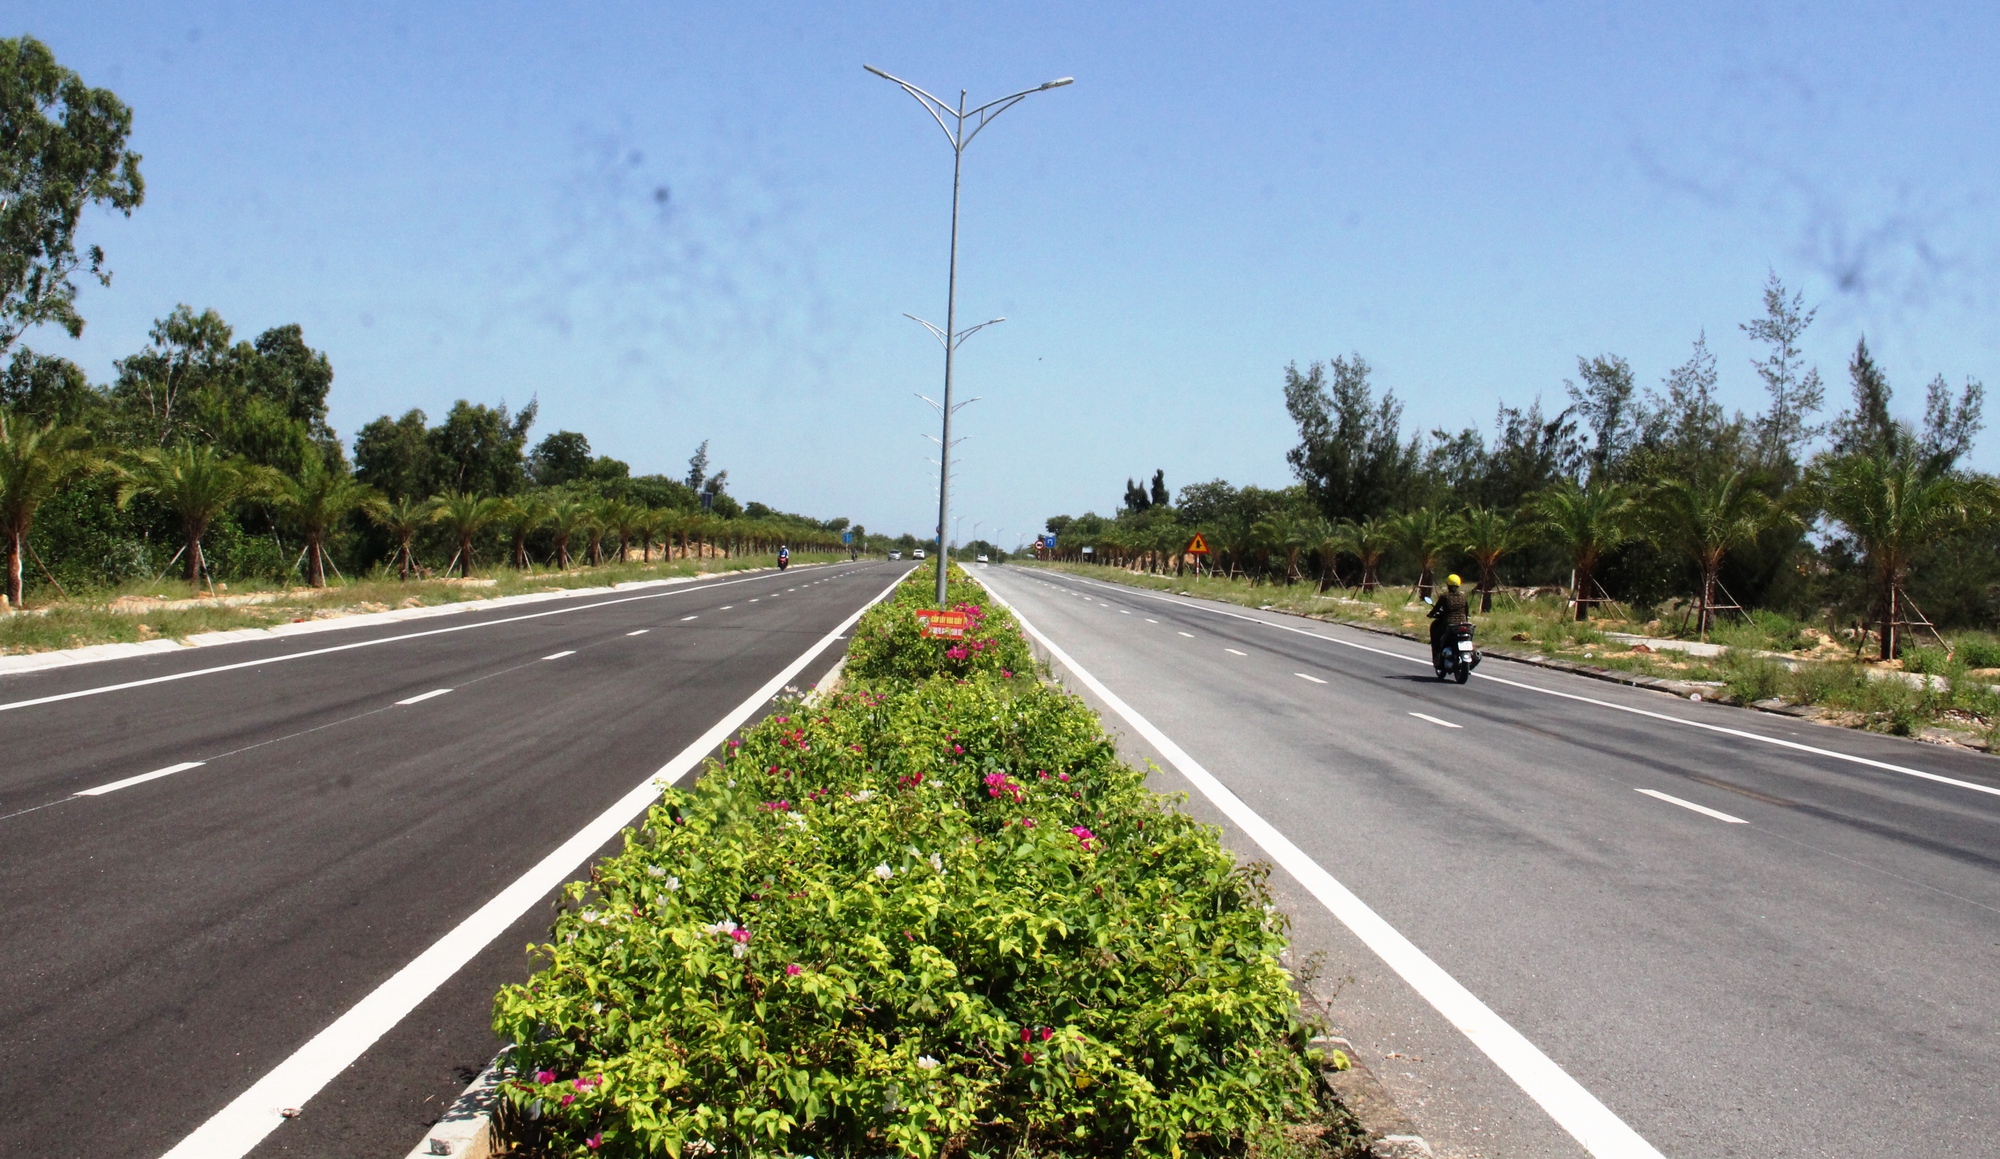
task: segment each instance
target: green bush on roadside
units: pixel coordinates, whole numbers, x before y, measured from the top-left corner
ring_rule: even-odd
[[[1167,806],[1116,753],[1094,714],[1080,701],[1038,681],[957,675],[882,681],[809,704],[791,703],[744,734],[690,791],[668,791],[618,853],[571,887],[536,976],[496,998],[495,1029],[517,1044],[502,1117],[514,1139],[562,1155],[1214,1155],[1291,1152],[1272,1125],[1310,1120],[1317,1108],[1305,1027],[1278,956],[1286,929],[1257,871],[1240,869],[1213,831]],[[981,624],[1000,644],[972,655],[1025,647],[996,609]],[[872,661],[880,672],[922,666],[894,655],[894,632]],[[908,616],[905,600],[870,612],[878,620]]]

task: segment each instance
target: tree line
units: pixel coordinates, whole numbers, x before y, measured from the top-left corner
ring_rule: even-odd
[[[0,40],[0,357],[10,356],[0,377],[0,538],[9,607],[44,589],[60,594],[161,577],[175,569],[196,587],[249,577],[324,585],[329,576],[383,568],[405,578],[433,571],[469,573],[478,560],[563,568],[662,549],[682,555],[841,550],[842,531],[866,546],[865,529],[737,502],[702,442],[683,478],[632,475],[626,463],[593,453],[584,434],[557,430],[529,448],[536,403],[517,411],[460,400],[434,425],[421,409],[369,422],[354,440],[352,460],[327,418],[334,368],[297,325],[276,326],[246,341],[215,311],[180,306],[154,324],[145,347],[116,361],[113,380],[95,384],[75,362],[28,348],[22,337],[58,329],[76,338],[85,324],[75,305],[79,276],[111,282],[104,252],[76,240],[83,213],[96,206],[129,215],[145,198],[139,155],[127,149],[132,111],[107,89],[90,87],[33,37]]]
[[[1860,336],[1846,367],[1851,403],[1827,420],[1824,381],[1800,350],[1815,313],[1773,273],[1762,290],[1763,313],[1740,327],[1762,350],[1752,366],[1767,399],[1760,413],[1731,412],[1717,399],[1718,365],[1701,334],[1686,359],[1644,390],[1627,359],[1611,353],[1579,357],[1561,410],[1501,405],[1490,435],[1477,427],[1405,433],[1402,401],[1370,384],[1371,368],[1359,353],[1284,370],[1284,398],[1300,439],[1286,456],[1297,482],[1286,488],[1235,487],[1221,480],[1184,487],[1173,502],[1159,471],[1149,487],[1131,479],[1116,514],[1050,518],[1059,556],[1156,569],[1204,566],[1184,550],[1199,532],[1213,549],[1207,566],[1260,581],[1375,588],[1391,576],[1428,596],[1440,570],[1459,567],[1476,576],[1484,611],[1501,585],[1564,587],[1580,620],[1609,601],[1651,608],[1682,599],[1694,626],[1704,633],[1718,615],[1762,607],[1796,616],[1872,623],[1884,658],[1894,657],[1912,625],[1992,627],[2000,623],[2000,487],[1963,463],[1983,425],[1983,384],[1969,377],[1955,388],[1940,375],[1927,384],[1920,418],[1897,417],[1889,379]]]

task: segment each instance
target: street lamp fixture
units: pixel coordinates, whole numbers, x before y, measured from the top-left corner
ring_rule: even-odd
[[[1003,320],[997,318],[961,331],[955,327],[956,266],[963,150],[993,119],[1030,95],[1072,84],[1074,78],[1064,77],[967,109],[964,89],[954,107],[917,86],[866,63],[866,71],[894,83],[918,101],[942,129],[954,153],[954,168],[946,322],[943,328],[908,314],[938,338],[945,352],[943,403],[933,403],[940,411],[942,423],[939,504],[937,531],[940,543],[935,592],[937,607],[945,607],[948,567],[944,539],[949,524],[949,486],[952,440],[950,423],[957,409],[952,400],[954,355],[957,347],[978,330]]]

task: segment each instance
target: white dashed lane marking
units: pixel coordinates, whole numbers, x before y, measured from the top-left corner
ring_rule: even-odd
[[[203,766],[204,761],[184,762],[161,769],[92,788],[78,791],[77,796],[94,796],[103,795],[127,787]]]
[[[1305,673],[1295,673],[1296,676],[1304,680],[1317,684],[1324,684],[1329,683],[1325,680]]]
[[[1237,656],[1247,656],[1247,653],[1231,648],[1224,647],[1225,651]]]
[[[542,658],[544,660],[553,660],[569,656],[575,654],[574,650],[563,650],[549,655]]]
[[[1650,789],[1638,789],[1634,791],[1728,823],[1739,824],[1748,824],[1746,820],[1699,804]]]
[[[641,629],[626,633],[629,636],[635,636],[645,634],[650,630],[648,629]]]
[[[1461,728],[1463,726],[1420,712],[1410,712],[1409,715],[1443,727],[1455,729]]]
[[[448,693],[454,690],[448,688],[433,690],[396,702],[397,706],[404,706],[413,705]]]

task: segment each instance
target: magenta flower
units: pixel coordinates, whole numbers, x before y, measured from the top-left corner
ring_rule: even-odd
[[[788,964],[785,968],[786,976],[799,976],[802,972],[802,967],[796,964]]]
[[[750,939],[750,934],[748,930],[743,928],[739,928],[729,932],[732,939],[739,943],[747,943]]]
[[[572,1104],[575,1100],[575,1095],[566,1093],[562,1097],[559,1101],[560,1105],[566,1107]]]
[[[1035,827],[1037,823],[1033,817],[1023,817],[1020,822],[1021,827],[1025,829],[1031,829]]]
[[[1082,846],[1086,851],[1090,851],[1097,839],[1095,834],[1087,828],[1082,826],[1074,826],[1070,831],[1079,841]]]
[[[728,742],[728,747],[732,749],[740,748],[740,741],[733,739]]]
[[[1058,780],[1062,782],[1067,783],[1070,779],[1069,775],[1066,771],[1058,774]]]
[[[1032,1040],[1032,1030],[1028,1027],[1024,1026],[1021,1031],[1021,1040],[1023,1044],[1029,1044]]]
[[[1053,1035],[1053,1029],[1044,1026],[1040,1031],[1039,1036],[1041,1041],[1047,1042]]]
[[[556,1081],[557,1076],[555,1072],[551,1070],[544,1069],[537,1072],[536,1077],[537,1082],[544,1085],[552,1083]]]
[[[585,1140],[585,1144],[589,1149],[594,1151],[600,1148],[602,1141],[602,1133],[598,1132]]]
[[[954,754],[963,754],[964,748],[960,745],[954,743],[953,748]]]

